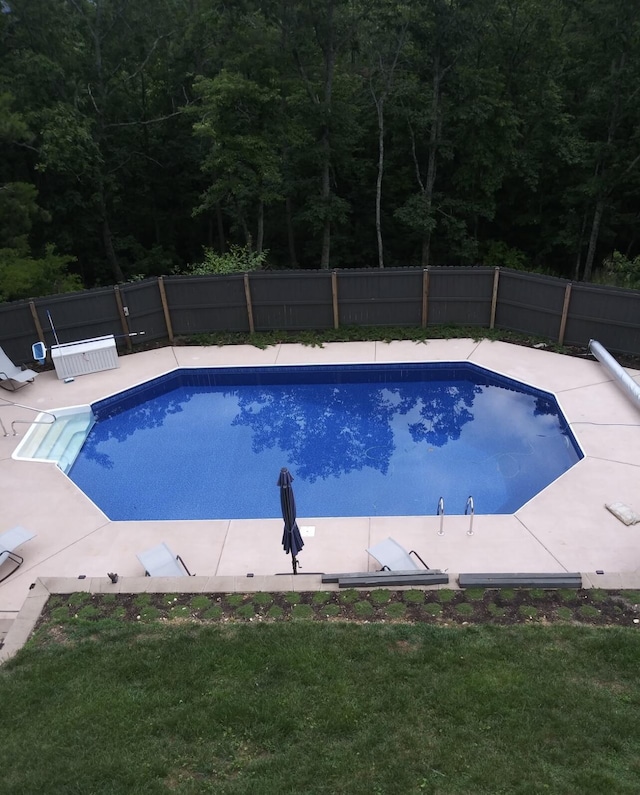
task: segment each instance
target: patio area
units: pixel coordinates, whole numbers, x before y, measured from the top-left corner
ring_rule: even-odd
[[[640,525],[626,526],[605,509],[605,503],[620,501],[640,512],[640,418],[637,410],[598,362],[500,342],[458,340],[334,343],[318,348],[285,343],[262,350],[249,346],[205,347],[168,347],[119,357],[119,368],[81,376],[66,384],[52,371],[41,373],[33,383],[16,392],[1,392],[0,418],[10,434],[14,420],[18,436],[0,436],[0,465],[3,512],[1,531],[20,524],[37,534],[19,552],[26,558],[20,569],[0,585],[0,619],[15,617],[37,578],[106,578],[107,572],[119,573],[118,590],[127,591],[127,578],[139,578],[144,574],[135,553],[164,541],[198,576],[198,590],[241,588],[268,575],[290,572],[290,560],[281,549],[282,520],[111,522],[55,465],[14,460],[10,457],[36,413],[12,402],[40,411],[87,404],[179,367],[438,361],[468,361],[554,393],[586,457],[513,515],[475,516],[472,536],[467,535],[469,516],[445,515],[444,536],[437,535],[441,520],[436,516],[331,518],[304,516],[304,506],[299,505],[298,524],[312,529],[300,556],[301,572],[349,572],[373,570],[376,566],[365,549],[391,535],[408,549],[416,549],[429,565],[449,572],[453,588],[455,574],[463,572],[583,572],[585,586],[640,588]],[[639,371],[628,372],[640,383]],[[292,577],[280,580],[287,589]],[[299,584],[312,582],[306,575]]]

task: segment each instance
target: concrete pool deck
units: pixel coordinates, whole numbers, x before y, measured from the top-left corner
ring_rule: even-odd
[[[376,568],[365,549],[390,535],[408,549],[416,549],[431,567],[454,572],[583,572],[586,586],[640,588],[640,525],[626,526],[605,509],[605,503],[620,501],[640,512],[640,413],[598,362],[490,340],[455,339],[426,341],[330,343],[321,348],[286,343],[262,350],[251,346],[201,347],[166,347],[119,357],[119,368],[78,377],[71,384],[58,380],[54,371],[42,372],[33,383],[16,392],[1,391],[0,419],[10,435],[0,436],[1,532],[19,524],[38,534],[17,552],[25,556],[23,566],[0,585],[0,619],[14,619],[37,579],[87,577],[77,585],[83,589],[91,578],[105,579],[108,571],[120,574],[117,590],[126,591],[143,575],[135,553],[164,541],[198,576],[197,590],[226,589],[255,590],[246,574],[254,574],[256,586],[263,576],[290,572],[290,560],[281,549],[282,520],[112,522],[53,464],[13,460],[11,456],[36,412],[9,403],[19,403],[38,411],[87,404],[180,367],[439,361],[468,361],[554,393],[586,457],[512,515],[475,515],[472,536],[467,535],[469,516],[445,515],[443,536],[438,536],[438,516],[330,518],[305,516],[300,505],[299,525],[315,528],[300,556],[301,572],[368,571]],[[150,591],[156,578],[135,585]],[[11,435],[11,423],[17,419],[18,436]],[[640,384],[640,371],[626,371]]]

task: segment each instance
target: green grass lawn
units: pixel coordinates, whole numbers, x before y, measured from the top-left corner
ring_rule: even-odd
[[[637,793],[640,776],[640,635],[635,628],[550,625],[439,627],[420,624],[278,621],[270,623],[133,623],[109,620],[80,621],[57,642],[34,640],[0,671],[0,705],[2,725],[0,793],[121,793],[128,795],[147,793],[390,793],[568,793]]]

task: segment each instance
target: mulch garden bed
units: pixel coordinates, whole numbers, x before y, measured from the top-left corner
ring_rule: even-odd
[[[640,626],[640,591],[501,589],[470,588],[463,590],[400,590],[384,589],[313,592],[172,594],[99,594],[77,593],[50,596],[36,627],[57,631],[70,623],[108,619],[143,623],[181,621],[215,623],[288,621],[293,620],[426,623],[440,626],[483,624],[499,625],[565,623],[595,625]]]

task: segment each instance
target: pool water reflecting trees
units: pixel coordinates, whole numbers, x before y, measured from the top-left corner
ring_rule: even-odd
[[[278,517],[280,508],[273,494],[273,472],[285,464],[296,476],[298,505],[304,516],[410,515],[435,514],[439,497],[444,497],[449,512],[463,513],[468,494],[473,494],[477,513],[511,513],[582,457],[553,396],[471,365],[372,365],[360,367],[233,368],[204,371],[182,370],[95,406],[97,421],[69,475],[112,519],[177,519]]]

